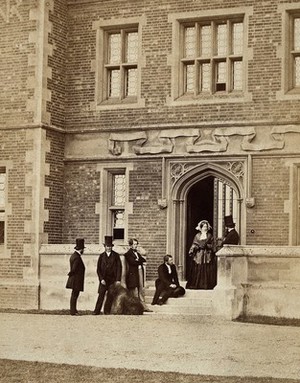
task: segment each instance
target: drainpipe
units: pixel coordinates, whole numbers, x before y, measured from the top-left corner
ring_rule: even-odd
[[[250,154],[248,155],[247,168],[247,188],[246,203],[246,207],[249,208],[253,208],[255,205],[255,200],[253,196],[252,198],[252,171],[253,173],[252,166],[252,155]]]
[[[167,202],[165,188],[166,184],[165,177],[165,157],[162,157],[162,177],[161,181],[162,187],[161,195],[161,199],[158,199],[158,204],[160,208],[161,209],[165,209],[167,206]]]

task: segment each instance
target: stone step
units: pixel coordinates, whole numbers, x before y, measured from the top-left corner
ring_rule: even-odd
[[[151,304],[148,304],[148,306],[153,312],[154,313],[164,314],[183,315],[212,315],[213,312],[212,305],[208,306],[194,306],[196,305],[191,306],[187,306],[179,305],[175,304],[172,299],[169,299],[167,303],[161,306],[157,305],[152,306]]]
[[[169,298],[166,304],[161,306],[157,305],[152,306],[151,304],[155,291],[154,286],[148,286],[145,290],[145,295],[146,303],[151,310],[153,310],[153,313],[176,315],[213,315],[213,297],[214,295],[213,290],[186,290],[185,296],[177,298]]]
[[[191,298],[187,297],[183,296],[185,297],[175,298],[168,298],[175,302],[174,304],[175,304],[178,306],[210,306],[213,300],[210,298]],[[148,296],[146,294],[145,299],[147,303],[151,303],[154,295]],[[176,303],[175,301],[176,299]]]
[[[184,298],[187,299],[193,299],[197,300],[202,299],[213,299],[214,295],[215,295],[213,290],[192,290],[186,289],[185,292]],[[144,291],[146,297],[153,297],[155,292],[155,288],[151,286],[152,287],[146,287]]]
[[[156,306],[149,306],[149,307],[152,311],[153,312],[149,314],[158,314],[175,315],[179,315],[186,316],[184,315],[193,316],[209,316],[213,315],[212,309],[207,309],[191,307],[183,308],[175,307],[168,305],[159,306],[155,305]],[[146,315],[148,315],[148,314],[147,312]]]

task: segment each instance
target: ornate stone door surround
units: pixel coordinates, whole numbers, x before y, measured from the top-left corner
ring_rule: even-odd
[[[191,187],[196,183],[209,176],[216,177],[227,184],[234,189],[238,198],[241,242],[243,243],[245,236],[245,214],[246,206],[245,201],[250,199],[249,194],[250,190],[248,186],[249,180],[249,165],[250,159],[245,157],[241,158],[203,158],[196,159],[169,159],[165,161],[165,185],[162,186],[165,191],[165,199],[168,203],[167,232],[167,253],[172,254],[178,269],[179,276],[182,280],[185,273],[184,264],[186,244],[187,214],[187,195]]]

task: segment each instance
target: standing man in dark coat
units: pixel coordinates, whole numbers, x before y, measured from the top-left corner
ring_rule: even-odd
[[[74,253],[70,256],[70,271],[68,274],[69,277],[67,281],[66,288],[72,289],[70,301],[70,313],[72,316],[79,315],[77,309],[77,300],[81,291],[84,291],[84,281],[85,267],[81,255],[83,254],[85,246],[84,245],[84,239],[78,238],[76,240],[76,244]]]
[[[171,255],[164,255],[164,263],[159,266],[158,271],[158,278],[155,283],[156,289],[153,299],[151,304],[154,305],[158,304],[159,305],[165,304],[170,296],[176,298],[185,295],[185,289],[180,286],[177,272],[176,267],[173,262],[173,259]]]
[[[98,297],[95,308],[93,314],[96,315],[100,315],[102,306],[106,292],[111,284],[112,285],[115,282],[120,283],[121,280],[122,266],[119,254],[112,250],[113,245],[111,236],[105,236],[104,247],[105,247],[105,251],[99,255],[97,266],[97,272],[99,280]],[[105,305],[104,310],[104,314],[110,314],[112,302],[109,296],[107,296]]]
[[[130,238],[128,242],[130,249],[124,254],[127,264],[126,280],[126,284],[127,288],[131,294],[139,299],[143,305],[144,311],[150,312],[153,311],[149,309],[145,303],[144,282],[144,269],[143,264],[147,260],[139,253],[137,249],[138,245],[138,240],[135,238]]]
[[[240,240],[238,232],[235,229],[235,222],[234,224],[232,215],[229,215],[224,217],[225,225],[227,232],[223,240],[222,245],[226,244],[237,245],[239,244],[239,240]]]

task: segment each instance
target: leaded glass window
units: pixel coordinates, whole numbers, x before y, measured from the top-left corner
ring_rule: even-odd
[[[295,18],[294,21],[294,50],[296,51],[300,51],[300,18]]]
[[[195,27],[188,27],[186,28],[185,29],[185,57],[194,57],[195,53],[195,43],[196,43],[195,39],[196,35],[195,31]]]
[[[123,174],[114,174],[113,177],[113,205],[118,206],[124,206],[125,204],[125,196],[126,192],[125,185],[125,175]]]
[[[233,61],[232,74],[233,83],[232,86],[234,90],[242,90],[242,62],[240,61]]]
[[[128,97],[137,97],[137,93],[138,89],[137,85],[138,55],[139,49],[138,42],[138,33],[137,29],[122,29],[112,32],[107,32],[107,54],[105,66],[107,82],[106,89],[107,87],[107,99],[117,99],[121,100]]]
[[[207,22],[201,21],[182,25],[183,31],[183,45],[181,62],[182,74],[183,78],[181,82],[182,86],[181,95],[187,94],[198,95],[202,93],[230,92],[237,91],[243,91],[243,80],[244,76],[243,71],[244,31],[243,18],[234,18],[226,20],[212,20]]]
[[[119,97],[120,95],[120,70],[110,70],[109,73],[109,96],[112,97]]]
[[[242,54],[243,52],[243,24],[241,23],[234,23],[233,25],[232,32],[233,30],[232,41],[232,53],[235,54]]]
[[[293,70],[294,74],[293,83],[293,87],[299,87],[300,85],[300,17],[295,17],[294,19],[293,32],[293,41],[294,41],[292,53],[293,59]]]
[[[125,174],[112,174],[112,205],[110,208],[112,216],[111,223],[112,221],[112,230],[114,239],[120,240],[124,239],[125,223],[125,212],[126,190],[126,181]]]
[[[6,174],[5,172],[1,172],[1,167],[0,170],[0,211],[5,209],[5,188],[6,178]]]
[[[194,90],[194,65],[186,65],[186,92],[193,92]]]
[[[124,229],[124,210],[116,210],[115,212],[114,210],[114,215],[113,226],[114,230],[117,229]]]
[[[217,62],[216,65],[216,90],[219,91],[225,91],[226,89],[226,73],[226,62]]]
[[[127,95],[130,96],[135,96],[137,93],[137,69],[135,68],[130,68],[132,69],[128,69],[126,73],[127,73],[126,92]]]
[[[120,33],[116,34],[110,34],[109,37],[109,54],[108,61],[109,59],[109,64],[120,64],[121,60],[121,37]]]
[[[210,89],[210,63],[204,63],[202,64],[201,65],[201,80],[200,91],[209,91]]]
[[[210,25],[208,26],[203,26],[200,28],[201,40],[201,50],[200,55],[203,56],[207,56],[211,55],[212,46],[211,45],[211,27]]]
[[[138,60],[138,34],[137,32],[127,33],[126,57],[126,61],[130,63],[131,62],[132,62],[136,63]]]
[[[295,57],[294,63],[295,69],[295,86],[300,86],[300,57]]]
[[[225,24],[219,24],[221,25],[217,25],[217,56],[225,56],[227,51],[227,45],[228,47],[227,40],[227,25]]]
[[[5,211],[6,191],[6,171],[5,167],[0,167],[0,245],[4,244],[5,240]]]

